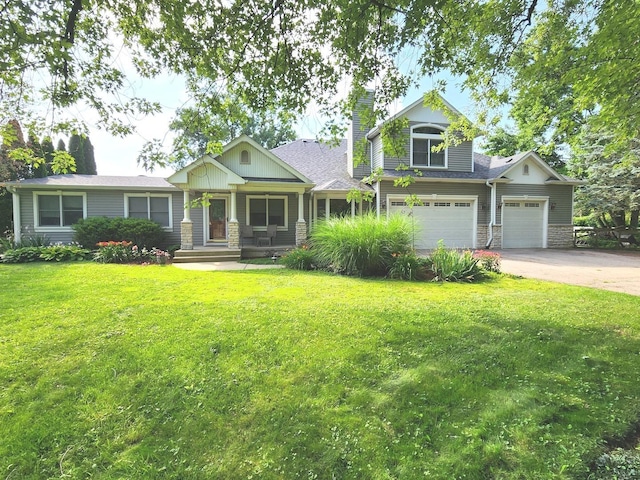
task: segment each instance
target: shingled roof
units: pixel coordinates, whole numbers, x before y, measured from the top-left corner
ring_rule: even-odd
[[[177,190],[177,187],[169,183],[166,179],[158,177],[138,176],[113,176],[93,175],[71,174],[65,174],[61,175],[54,175],[42,178],[37,178],[21,180],[13,182],[7,182],[7,185],[26,186],[59,187],[108,188],[114,189],[142,189],[149,188],[158,189]]]
[[[300,139],[274,149],[271,152],[313,181],[316,186],[311,190],[316,191],[349,191],[355,188],[367,191],[370,187],[351,177],[348,172],[346,152],[347,146],[346,140],[342,140],[338,146],[333,146],[311,139]]]

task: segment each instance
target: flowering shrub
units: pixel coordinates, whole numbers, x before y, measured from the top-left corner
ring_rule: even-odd
[[[98,250],[94,255],[94,260],[101,263],[141,263],[152,262],[160,264],[166,264],[171,257],[171,253],[154,247],[149,250],[145,248],[139,249],[137,245],[126,241],[109,241],[107,242],[101,242],[97,243]]]
[[[478,259],[480,264],[485,271],[491,272],[500,273],[501,261],[500,253],[482,250],[476,250],[473,255],[474,258]]]

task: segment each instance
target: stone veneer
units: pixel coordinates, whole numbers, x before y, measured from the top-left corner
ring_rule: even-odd
[[[497,226],[495,225],[492,227],[493,237],[492,243],[490,248],[493,249],[501,249],[502,247],[502,226],[500,225]]]
[[[488,229],[488,225],[479,225],[477,226],[476,249],[485,249],[488,240],[487,235]]]
[[[193,250],[193,223],[190,221],[181,221],[181,250]]]
[[[570,248],[574,246],[574,242],[573,225],[550,225],[548,227],[548,235],[547,244],[548,248]]]
[[[235,221],[229,221],[228,224],[228,248],[240,248],[240,233],[239,222]]]
[[[302,222],[298,221],[300,222],[296,222],[296,245],[298,246],[306,242],[307,238],[307,223],[303,221]]]

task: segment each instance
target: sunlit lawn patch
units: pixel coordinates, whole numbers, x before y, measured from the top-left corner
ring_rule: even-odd
[[[250,478],[560,478],[585,477],[589,463],[601,453],[603,439],[620,438],[634,428],[640,408],[637,386],[640,378],[640,303],[637,297],[548,283],[500,277],[474,285],[358,279],[277,269],[234,272],[189,272],[170,267],[81,264],[41,265],[0,265],[1,298],[0,331],[0,474],[5,478]]]

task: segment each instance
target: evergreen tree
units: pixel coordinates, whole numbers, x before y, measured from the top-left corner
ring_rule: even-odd
[[[87,169],[85,161],[84,138],[77,134],[73,134],[70,138],[68,146],[68,151],[70,155],[74,158],[76,166],[76,174],[87,174]]]
[[[2,143],[0,146],[0,183],[7,181],[14,181],[25,177],[25,174],[28,170],[25,165],[20,162],[14,160],[10,157],[10,153],[13,149],[26,147],[22,130],[18,121],[14,119],[9,121],[1,130]],[[2,235],[12,227],[13,201],[12,195],[7,191],[5,187],[0,187],[0,234]]]
[[[28,134],[27,147],[33,151],[34,156],[41,158],[44,158],[44,153],[41,144],[38,139],[32,131]],[[48,175],[46,162],[45,164],[44,162],[38,165],[29,165],[29,177],[34,178],[42,178]]]
[[[51,166],[53,162],[53,157],[54,147],[52,141],[50,137],[44,137],[41,143],[42,154],[45,161],[45,168],[46,174],[42,176],[52,175]]]
[[[84,138],[83,148],[84,146],[84,156],[86,168],[86,173],[90,175],[97,175],[97,167],[94,154],[94,148],[88,136]]]
[[[59,139],[56,150],[59,151],[67,151],[65,143],[62,139]]]

